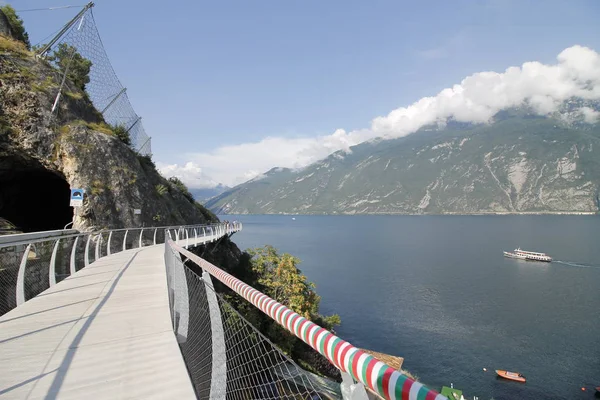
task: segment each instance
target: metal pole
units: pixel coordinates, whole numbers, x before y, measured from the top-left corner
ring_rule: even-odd
[[[107,255],[111,255],[110,243],[111,241],[113,231],[111,230],[109,234],[107,245]]]
[[[38,57],[43,57],[51,48],[77,21],[81,17],[82,17],[85,12],[94,6],[94,2],[90,2],[70,21],[66,24],[56,36],[38,52]]]
[[[76,250],[78,239],[79,241],[80,236],[76,236],[73,245],[71,253],[70,264],[70,274],[73,275],[76,271],[76,257],[75,259],[76,254]]]
[[[49,285],[50,287],[56,284],[56,275],[55,268],[56,256],[58,248],[60,242],[59,238],[55,243],[51,257],[49,268]]]
[[[128,132],[140,121],[142,117],[138,117],[133,123],[127,130],[126,133],[130,133]]]
[[[19,269],[17,278],[16,291],[16,305],[19,306],[25,302],[25,290],[24,285],[26,264],[32,244],[28,244],[22,258]]]
[[[123,241],[123,251],[127,250],[126,249],[126,240],[128,232],[128,230],[126,230]]]
[[[109,108],[117,101],[120,96],[126,92],[127,88],[122,88],[117,94],[101,112],[101,114],[104,114],[108,108]]]
[[[151,137],[147,137],[149,138],[139,147],[138,152],[141,151],[146,144],[147,143],[151,140]]]
[[[95,256],[95,261],[96,261],[100,258],[100,254],[99,250],[102,240],[102,234],[100,234],[96,237]]]
[[[88,236],[88,240],[87,240],[85,248],[84,263],[84,267],[86,267],[86,269],[89,265],[89,246],[91,239],[92,235],[91,232]]]

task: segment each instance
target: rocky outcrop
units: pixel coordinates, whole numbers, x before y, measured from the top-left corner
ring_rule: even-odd
[[[8,19],[2,10],[0,10],[0,35],[2,35],[10,38],[14,38],[13,30],[11,25]]]
[[[63,229],[65,219],[52,218],[53,215],[69,213],[68,222],[73,211],[69,206],[68,188],[82,188],[86,190],[84,206],[76,212],[74,227],[80,229],[204,223],[217,218],[159,174],[150,158],[139,155],[119,139],[103,121],[102,117],[88,99],[87,95],[67,80],[57,110],[51,112],[62,76],[51,64],[35,57],[20,44],[4,39],[6,47],[0,55],[0,216],[27,230],[39,230],[41,224],[46,229]],[[51,179],[36,179],[44,172],[57,178],[57,185],[51,185]],[[26,208],[18,199],[29,198]],[[32,220],[47,218],[45,225]],[[17,211],[24,221],[15,221]],[[40,191],[40,185],[48,185]],[[142,214],[134,213],[137,208]]]

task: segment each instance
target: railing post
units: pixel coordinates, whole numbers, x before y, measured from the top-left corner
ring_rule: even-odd
[[[188,228],[185,228],[186,244],[186,248],[189,248],[189,241]]]
[[[142,228],[140,232],[139,241],[139,248],[140,248],[144,247],[142,245],[142,237],[144,229]]]
[[[111,255],[111,252],[110,245],[113,231],[111,230],[109,233],[109,235],[107,245],[107,255]]]
[[[203,244],[207,243],[206,242],[206,232],[205,227],[202,227],[203,235]]]
[[[202,271],[202,277],[206,290],[211,326],[212,358],[212,363],[211,386],[210,390],[211,398],[222,399],[226,399],[226,389],[227,383],[226,379],[227,373],[227,363],[225,339],[221,313],[210,274],[205,270]]]
[[[87,240],[85,248],[84,265],[86,268],[89,266],[89,246],[92,235],[91,232],[88,236],[88,240]]]
[[[178,229],[174,229],[175,233],[175,237],[176,237],[175,241],[178,242],[179,240],[179,227]]]
[[[19,306],[25,302],[25,296],[24,285],[25,273],[26,265],[29,254],[31,248],[31,244],[28,244],[24,253],[22,257],[19,269],[17,278],[16,291],[16,305]]]
[[[197,245],[198,243],[198,241],[197,228],[194,228],[194,244]]]
[[[76,236],[75,239],[71,253],[70,262],[70,273],[71,275],[75,274],[76,270],[76,257],[75,259],[76,254],[76,250],[78,241],[80,236]]]
[[[101,233],[96,237],[95,256],[95,260],[97,261],[100,257],[100,253],[99,251],[102,240],[102,235]]]
[[[50,261],[49,268],[49,286],[51,287],[56,284],[55,264],[57,251],[61,239],[57,239],[53,248],[53,250]]]
[[[126,242],[128,231],[129,230],[126,230],[123,241],[123,251],[127,250],[126,249]]]
[[[154,245],[158,244],[156,242],[157,229],[159,228],[155,228],[155,230],[153,236],[153,243]]]

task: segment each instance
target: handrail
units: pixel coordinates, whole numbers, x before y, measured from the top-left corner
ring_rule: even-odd
[[[163,226],[134,227],[130,228],[106,229],[87,231],[80,231],[75,229],[43,231],[35,232],[4,235],[0,235],[0,248],[10,246],[20,245],[32,243],[36,243],[59,238],[64,239],[82,235],[97,235],[105,233],[127,231],[133,231],[159,229],[181,229],[199,227],[208,227],[223,224],[220,222],[216,223]]]
[[[0,236],[0,316],[24,303],[78,270],[107,255],[134,248],[142,248],[150,245],[163,244],[174,231],[176,236],[185,237],[185,247],[198,245],[198,241],[190,243],[190,231],[199,229],[211,232],[210,240],[241,230],[241,224],[219,223],[214,224],[180,225],[161,227],[147,227],[81,232],[74,230],[60,230]],[[205,234],[204,242],[208,239]],[[120,235],[113,235],[116,231]]]
[[[194,262],[204,270],[251,303],[278,323],[325,357],[340,370],[349,374],[357,381],[361,382],[379,395],[387,399],[410,400],[443,400],[447,398],[412,379],[338,337],[327,330],[301,316],[280,303],[260,292],[205,260],[186,250],[170,239],[165,242],[181,254]]]

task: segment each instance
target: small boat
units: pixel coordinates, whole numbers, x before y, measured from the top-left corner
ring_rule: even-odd
[[[520,382],[526,382],[526,377],[521,374],[516,372],[512,372],[503,370],[495,370],[498,376],[502,377],[503,378]]]
[[[512,252],[508,252],[504,251],[503,253],[505,257],[514,258],[530,261],[552,262],[552,258],[544,253],[536,252],[525,251],[518,248]]]

